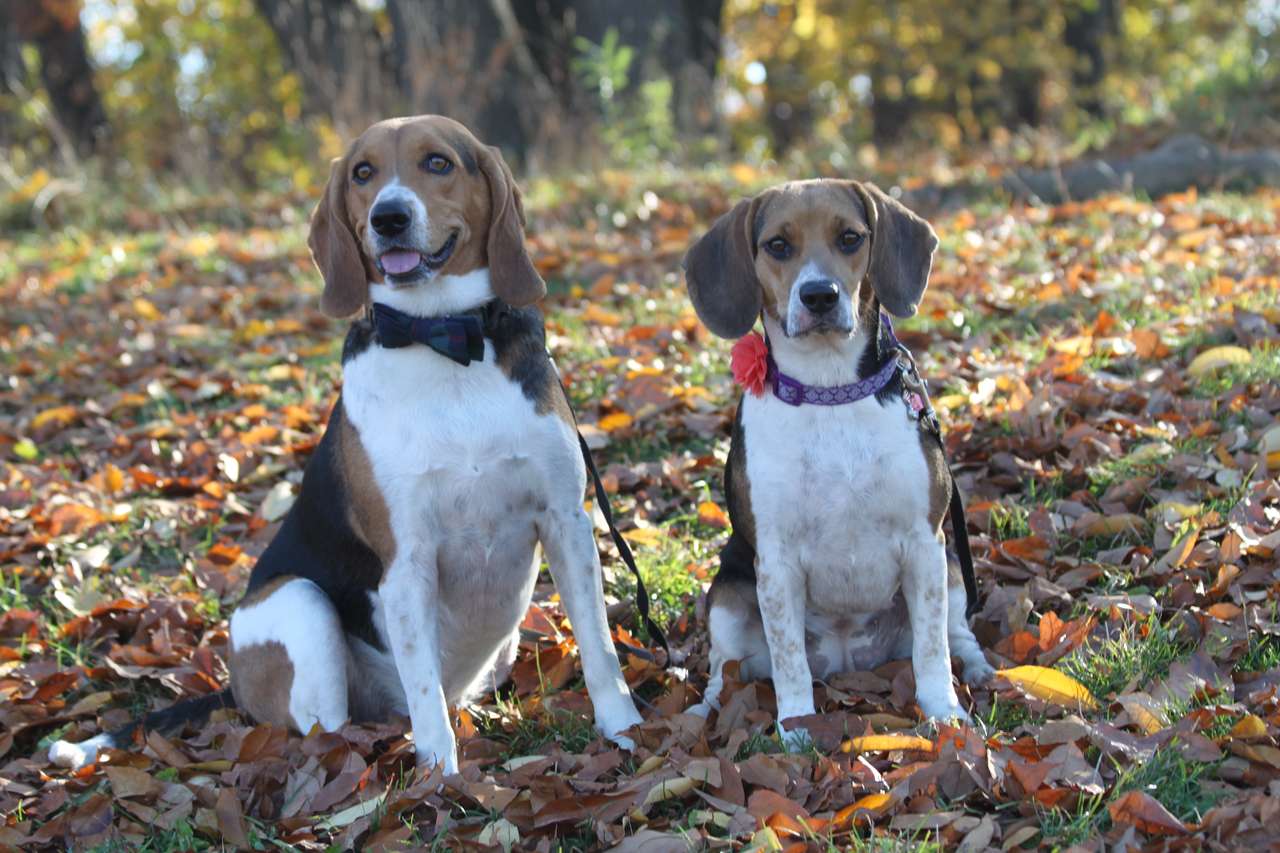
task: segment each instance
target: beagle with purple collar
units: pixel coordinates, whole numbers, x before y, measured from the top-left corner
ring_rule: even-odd
[[[498,150],[481,144],[463,125],[438,115],[384,120],[365,131],[333,165],[328,186],[311,219],[309,246],[325,281],[320,307],[334,318],[369,311],[351,326],[343,351],[343,387],[322,440],[307,466],[298,499],[252,572],[247,593],[230,619],[230,700],[255,719],[305,732],[400,713],[412,722],[417,763],[455,773],[458,765],[449,708],[506,679],[538,573],[541,545],[576,637],[598,730],[622,746],[633,745],[623,732],[640,721],[610,638],[592,522],[583,505],[586,473],[572,414],[545,344],[542,316],[534,305],[546,290],[525,249],[521,195]],[[75,767],[91,761],[99,748],[124,744],[120,732],[76,744],[61,742],[51,750],[55,762]],[[171,718],[207,712],[213,703],[196,704]]]
[[[924,426],[903,390],[892,331],[881,319],[881,307],[898,316],[912,316],[925,289],[937,238],[928,224],[872,185],[848,181],[820,180],[783,184],[739,203],[691,247],[684,261],[688,291],[699,317],[715,335],[741,339],[762,316],[769,351],[765,386],[742,396],[733,431],[724,484],[733,530],[709,593],[710,679],[699,714],[718,708],[726,661],[738,660],[743,679],[773,678],[780,729],[789,746],[804,741],[801,729],[784,730],[781,721],[814,713],[812,682],[848,670],[864,670],[911,655],[920,708],[929,719],[967,718],[951,682],[951,654],[960,657],[966,682],[983,682],[993,674],[967,623],[965,587],[949,562],[941,527],[953,488],[940,443]]]

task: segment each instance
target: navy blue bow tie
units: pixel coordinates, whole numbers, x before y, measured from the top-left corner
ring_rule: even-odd
[[[434,317],[417,317],[375,302],[372,307],[372,318],[377,340],[385,348],[400,348],[416,343],[425,345],[465,367],[473,361],[483,361],[484,353],[483,327],[479,316],[470,314],[465,315]]]

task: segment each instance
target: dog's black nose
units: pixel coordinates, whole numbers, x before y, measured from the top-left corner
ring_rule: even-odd
[[[392,201],[385,201],[377,204],[372,210],[370,216],[370,222],[375,232],[381,236],[391,238],[403,233],[409,226],[412,220],[410,209],[403,203]]]
[[[799,296],[802,303],[812,314],[821,314],[829,311],[836,306],[839,298],[839,288],[836,282],[829,280],[808,281],[800,287]]]

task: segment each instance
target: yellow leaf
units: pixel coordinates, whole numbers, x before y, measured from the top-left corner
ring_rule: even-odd
[[[1244,738],[1258,738],[1265,737],[1267,733],[1267,727],[1264,721],[1255,715],[1247,714],[1234,725],[1230,733],[1233,737]]]
[[[650,546],[658,546],[665,538],[664,534],[658,529],[650,527],[651,528],[637,528],[632,530],[624,531],[622,536],[630,542]]]
[[[1237,346],[1227,345],[1211,348],[1197,355],[1188,367],[1188,373],[1195,378],[1201,378],[1223,367],[1234,365],[1243,365],[1251,363],[1252,357],[1249,351]]]
[[[59,426],[65,426],[74,420],[78,414],[74,406],[66,405],[44,410],[33,417],[30,423],[30,429],[37,430],[54,422]]]
[[[614,412],[600,418],[597,424],[597,427],[607,432],[612,432],[623,429],[631,425],[632,419],[630,415],[624,412]]]
[[[759,171],[750,165],[742,162],[738,162],[729,167],[729,172],[733,179],[741,184],[749,184],[759,179],[760,175]]]
[[[1031,665],[1025,665],[997,671],[996,672],[1034,697],[1069,707],[1080,705],[1090,709],[1096,708],[1098,704],[1087,688],[1068,676],[1054,669]]]
[[[135,313],[144,320],[153,321],[161,319],[162,314],[153,303],[143,297],[138,297],[133,300],[132,307]]]
[[[697,783],[694,779],[682,776],[672,779],[666,780],[655,785],[649,790],[642,805],[651,805],[669,799],[681,797],[693,790]]]
[[[1141,517],[1131,513],[1118,513],[1109,515],[1094,514],[1083,524],[1073,528],[1073,532],[1086,536],[1114,536],[1124,533],[1141,533],[1145,527],[1145,522]]]
[[[1138,698],[1130,698],[1120,697],[1119,702],[1131,719],[1148,735],[1157,733],[1166,728],[1166,724],[1148,704],[1150,699],[1143,701]]]
[[[909,750],[932,751],[934,744],[929,740],[918,736],[899,734],[884,734],[853,737],[841,745],[842,752],[855,752]]]

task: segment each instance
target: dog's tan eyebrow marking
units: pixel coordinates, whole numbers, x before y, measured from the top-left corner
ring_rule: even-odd
[[[473,175],[478,172],[478,163],[471,148],[470,143],[462,134],[450,130],[446,130],[441,133],[444,139],[454,150],[468,174]]]

